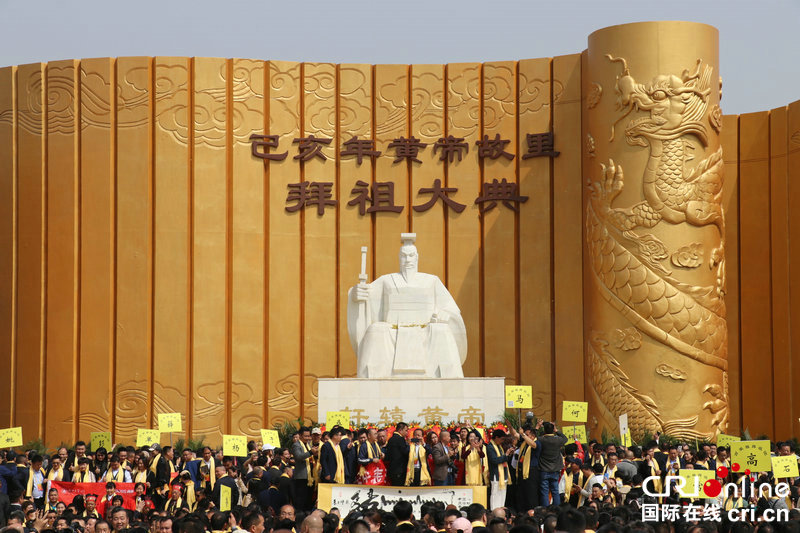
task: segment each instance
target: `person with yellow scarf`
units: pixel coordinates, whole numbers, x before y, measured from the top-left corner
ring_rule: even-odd
[[[413,436],[410,443],[405,483],[406,486],[426,486],[431,485],[431,478],[428,470],[427,457],[425,446],[423,439],[424,434],[422,429],[418,428],[413,431]]]
[[[45,493],[44,492],[45,471],[42,467],[43,461],[43,457],[37,454],[32,457],[28,470],[27,480],[25,494],[26,498],[32,498],[39,508],[43,507]]]
[[[174,516],[179,509],[189,509],[189,506],[183,497],[183,486],[179,483],[174,483],[171,487],[170,497],[166,504],[164,509],[168,516]]]
[[[202,451],[202,459],[199,460],[198,470],[202,469],[203,477],[200,482],[200,488],[208,488],[213,490],[216,481],[215,476],[215,472],[216,466],[212,451],[209,447],[205,446]]]
[[[494,509],[505,506],[505,502],[507,490],[507,486],[511,484],[511,480],[509,466],[510,458],[514,451],[514,447],[510,447],[504,453],[502,445],[507,435],[505,431],[501,429],[495,429],[492,433],[492,438],[487,447],[487,455],[490,485],[490,508]]]
[[[538,472],[538,447],[535,429],[528,423],[517,432],[520,440],[517,467],[517,507],[520,512],[525,512],[538,506],[539,485]]]
[[[464,463],[465,477],[464,483],[468,486],[483,486],[487,484],[488,472],[485,459],[486,453],[486,448],[479,436],[474,432],[468,433],[468,444],[461,453],[461,457]]]
[[[299,440],[292,444],[291,451],[294,458],[295,467],[293,472],[294,498],[295,507],[300,511],[307,512],[311,510],[313,486],[315,481],[314,474],[314,465],[319,449],[311,444],[312,440],[310,427],[301,427],[298,432]]]
[[[57,455],[53,455],[50,462],[49,470],[47,474],[47,481],[64,481],[64,471],[62,463],[60,457]]]
[[[90,465],[90,461],[88,457],[84,457],[79,460],[78,464],[79,468],[72,476],[71,481],[77,483],[92,483],[96,482],[95,475],[89,469]]]
[[[101,478],[102,481],[120,483],[128,483],[132,482],[130,472],[122,467],[120,459],[118,455],[114,454],[110,456],[108,468]]]
[[[564,493],[566,498],[573,507],[577,507],[578,502],[580,498],[580,490],[583,486],[586,480],[586,475],[583,470],[581,461],[576,458],[569,458],[567,462],[566,468],[564,473],[565,485]]]
[[[132,473],[132,482],[137,483],[142,483],[148,491],[155,485],[155,475],[148,467],[144,458],[145,457],[137,456],[134,460],[135,469]]]
[[[330,432],[330,440],[324,443],[319,452],[321,467],[321,482],[326,483],[345,483],[345,468],[343,454],[340,445],[344,431],[340,426],[335,426]]]
[[[384,455],[377,442],[377,432],[376,428],[368,428],[366,431],[366,439],[359,447],[357,460],[360,466],[359,469],[359,477],[362,478],[365,474],[367,465],[371,463],[378,463],[383,459]]]

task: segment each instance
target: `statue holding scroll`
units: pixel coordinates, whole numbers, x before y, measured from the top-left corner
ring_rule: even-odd
[[[348,291],[348,331],[357,359],[357,374],[360,378],[411,377],[463,378],[462,365],[466,359],[467,343],[465,326],[457,304],[437,276],[418,272],[418,254],[415,244],[416,234],[405,233],[401,235],[402,244],[399,255],[400,272],[381,276],[371,283],[366,283],[366,248],[362,248],[362,271],[359,284]]]

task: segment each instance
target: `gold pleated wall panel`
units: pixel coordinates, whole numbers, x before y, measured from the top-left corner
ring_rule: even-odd
[[[396,269],[400,231],[417,231],[422,270],[440,275],[458,301],[468,327],[469,352],[464,375],[503,375],[509,383],[533,384],[536,415],[551,417],[564,399],[584,399],[581,267],[583,166],[589,157],[581,120],[588,90],[579,55],[508,62],[437,65],[344,65],[171,57],[73,60],[0,69],[0,351],[0,364],[15,377],[0,399],[0,425],[23,425],[25,438],[43,437],[50,445],[89,437],[89,432],[113,429],[116,440],[133,440],[137,427],[155,427],[158,412],[184,412],[184,432],[216,443],[224,432],[258,435],[258,428],[316,413],[316,378],[355,375],[355,362],[346,325],[347,290],[358,281],[361,246],[367,246],[369,279]],[[800,365],[794,308],[798,307],[797,223],[790,213],[795,202],[800,136],[800,103],[766,113],[725,118],[726,207],[728,219],[731,432],[745,427],[781,438],[797,431],[800,402],[786,399]],[[335,206],[286,211],[290,183],[330,182]],[[360,214],[354,199],[360,186],[394,182],[394,201],[403,211]],[[516,184],[526,200],[517,213],[500,203],[482,215],[475,201],[494,178]],[[526,134],[553,131],[558,158],[521,158],[528,150]],[[283,161],[262,161],[251,154],[251,134],[280,136],[270,153],[288,155]],[[295,139],[311,135],[332,139],[319,156],[300,163]],[[429,201],[434,180],[453,191],[447,196],[466,207],[460,214],[440,201],[427,211],[412,209]],[[463,157],[444,162],[433,144],[451,134],[469,146]],[[343,144],[354,137],[375,142],[380,158],[342,156]],[[391,141],[412,136],[422,143],[417,162],[397,157]],[[479,157],[480,141],[497,138],[514,157]]]

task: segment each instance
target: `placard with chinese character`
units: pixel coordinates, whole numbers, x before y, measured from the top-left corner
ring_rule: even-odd
[[[182,432],[182,419],[180,413],[158,413],[158,426],[160,431],[168,433],[175,432]]]
[[[740,471],[750,470],[751,473],[766,471],[770,471],[772,467],[770,456],[770,441],[765,440],[759,441],[735,441],[731,443],[731,463],[738,463],[740,466]]]
[[[526,408],[524,409],[532,408],[532,386],[517,385],[505,386],[506,408]]]
[[[564,401],[562,408],[562,421],[583,422],[587,422],[588,407],[588,403],[579,401]]]
[[[276,448],[281,447],[279,434],[277,430],[271,429],[261,429],[262,443],[264,444],[268,444]]]
[[[144,429],[140,428],[137,430],[137,434],[136,447],[149,447],[155,444],[160,444],[160,430],[156,429]]]
[[[682,497],[698,497],[704,494],[703,491],[703,487],[706,481],[715,478],[715,472],[712,470],[679,469],[678,475],[685,480],[684,488],[678,490],[678,491]]]
[[[0,447],[7,448],[23,445],[22,436],[22,427],[13,427],[0,430]]]
[[[346,429],[349,428],[350,422],[350,411],[328,411],[326,414],[326,429],[329,430],[335,426],[340,426]]]
[[[247,455],[247,437],[242,435],[223,435],[223,455],[235,457],[243,457]]]
[[[231,507],[231,491],[230,487],[224,485],[220,485],[220,511],[223,512],[230,511]]]
[[[576,440],[582,443],[587,443],[588,439],[586,434],[585,425],[574,425],[572,426],[568,426],[562,427],[562,432],[572,443]]]
[[[788,456],[772,457],[771,459],[773,472],[776,479],[793,478],[800,476],[798,469],[798,457],[792,454]]]
[[[730,447],[731,443],[741,440],[741,438],[736,436],[723,434],[718,434],[716,443],[718,447],[719,446]]]
[[[100,448],[105,448],[108,452],[111,448],[112,442],[111,432],[91,432],[90,435],[91,438],[90,443],[91,451],[96,451]]]

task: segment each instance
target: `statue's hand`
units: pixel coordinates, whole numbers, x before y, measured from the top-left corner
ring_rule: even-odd
[[[354,296],[354,300],[358,302],[366,302],[369,298],[369,286],[365,283],[360,283],[355,286]]]

